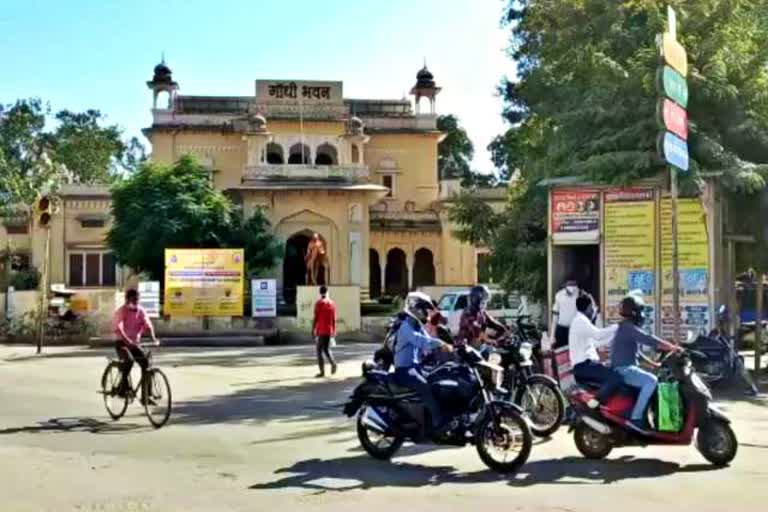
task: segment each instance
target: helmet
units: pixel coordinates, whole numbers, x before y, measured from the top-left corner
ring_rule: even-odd
[[[468,300],[470,310],[475,311],[479,311],[485,309],[487,303],[490,297],[490,293],[487,287],[482,285],[477,285],[470,288]]]
[[[641,326],[645,322],[644,314],[645,304],[642,298],[637,295],[629,295],[620,302],[619,311],[620,316],[626,319],[632,320],[636,325]]]
[[[406,311],[418,319],[423,324],[428,321],[430,313],[436,309],[436,308],[430,296],[421,292],[411,292],[406,298],[406,302],[405,307]]]

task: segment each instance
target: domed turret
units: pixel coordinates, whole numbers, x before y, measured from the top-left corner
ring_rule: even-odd
[[[362,134],[364,130],[364,123],[358,116],[353,116],[349,122],[349,126],[350,130],[353,134],[358,135]]]
[[[424,67],[417,73],[416,77],[417,81],[415,87],[418,88],[434,88],[435,86],[434,76],[428,69],[425,64]]]
[[[167,66],[163,57],[160,63],[155,66],[152,80],[147,82],[148,88],[153,91],[153,108],[157,109],[157,100],[160,93],[168,93],[167,109],[172,108],[175,92],[178,88],[178,83],[173,80],[171,69]]]
[[[415,96],[416,102],[416,113],[420,114],[420,102],[422,98],[428,98],[430,103],[430,114],[435,114],[435,101],[436,95],[440,92],[441,88],[436,86],[433,73],[428,70],[425,62],[423,67],[418,72],[416,76],[416,83],[411,90],[411,94]]]

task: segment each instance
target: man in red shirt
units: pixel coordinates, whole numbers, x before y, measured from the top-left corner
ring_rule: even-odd
[[[149,365],[146,356],[140,346],[141,338],[145,331],[149,332],[154,343],[159,344],[154,332],[153,326],[145,310],[139,304],[139,295],[137,290],[129,288],[126,292],[124,305],[117,309],[114,314],[113,323],[114,332],[116,336],[116,350],[119,358],[124,362],[122,387],[124,391],[127,384],[127,377],[130,373],[134,362],[138,363],[144,373]]]
[[[331,373],[335,374],[337,369],[337,365],[331,351],[331,341],[336,335],[336,305],[328,296],[328,291],[327,287],[323,285],[319,289],[321,298],[316,302],[315,306],[313,322],[313,335],[315,339],[319,373],[316,377],[320,378],[325,376],[324,354],[331,366]]]

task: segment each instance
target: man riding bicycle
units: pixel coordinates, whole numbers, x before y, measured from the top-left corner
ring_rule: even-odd
[[[125,295],[125,304],[115,311],[113,319],[114,332],[116,336],[116,351],[123,364],[123,374],[120,388],[121,394],[128,391],[128,377],[135,361],[141,367],[142,377],[148,366],[148,359],[140,346],[141,338],[144,332],[148,331],[155,346],[160,344],[155,334],[153,326],[145,310],[139,304],[139,292],[134,289],[128,289]],[[145,400],[145,389],[142,385],[142,404]]]

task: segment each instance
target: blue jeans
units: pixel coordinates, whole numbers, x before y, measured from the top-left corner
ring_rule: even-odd
[[[632,421],[641,421],[645,412],[647,406],[657,386],[657,377],[651,373],[636,366],[617,367],[616,370],[623,378],[625,383],[630,386],[639,389],[638,397],[631,414]]]
[[[430,385],[418,367],[414,367],[396,368],[393,378],[395,383],[401,386],[409,388],[417,392],[420,396],[430,414],[432,421],[432,426],[436,427],[441,425],[443,420],[439,407],[435,399]]]

